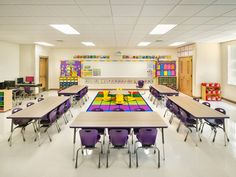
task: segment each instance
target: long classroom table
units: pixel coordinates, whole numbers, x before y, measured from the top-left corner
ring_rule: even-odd
[[[227,136],[225,128],[225,119],[227,119],[230,117],[217,111],[211,108],[193,100],[194,99],[188,98],[190,97],[181,96],[175,97],[177,96],[168,96],[167,98],[171,101],[190,114],[196,119],[196,134],[199,138],[201,142],[202,141],[198,129],[199,119],[223,119],[223,129],[225,133],[224,140],[225,140],[225,146],[226,144],[226,138],[225,136]],[[196,144],[197,146],[197,143]]]
[[[36,120],[39,126],[37,127],[40,127],[40,120],[49,113],[60,105],[64,103],[69,99],[71,98],[67,97],[51,96],[53,97],[48,97],[41,101],[42,102],[35,103],[35,104],[20,111],[7,117],[7,119],[12,119],[11,124],[11,133],[13,130],[13,119],[29,119]],[[40,130],[37,131],[39,146],[40,144]]]
[[[157,93],[158,91],[160,95],[173,95],[178,96],[179,94],[179,92],[164,85],[161,85],[155,84],[150,86],[157,91]]]
[[[70,96],[78,94],[80,91],[86,87],[86,85],[75,85],[71,86],[63,90],[62,90],[59,92],[58,93],[59,97],[61,95],[67,96]]]
[[[81,112],[78,116],[72,123],[69,127],[74,129],[73,140],[73,160],[74,158],[75,153],[76,133],[78,128],[85,128],[89,127],[94,128],[120,128],[124,127],[129,128],[143,128],[147,127],[152,128],[160,128],[161,130],[162,136],[163,158],[164,160],[165,158],[164,141],[164,128],[168,128],[168,126],[164,121],[160,115],[155,112]]]

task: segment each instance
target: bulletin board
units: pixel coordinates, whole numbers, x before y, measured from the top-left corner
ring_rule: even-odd
[[[81,62],[77,60],[63,60],[62,62],[61,60],[60,70],[61,68],[60,75],[62,77],[66,77],[73,76],[71,77],[81,76]]]
[[[83,70],[87,71],[85,72],[90,71],[91,76],[111,77],[152,77],[152,72],[155,68],[155,62],[153,61],[140,61],[136,60],[132,61],[133,60],[124,61],[120,60],[116,61],[115,60],[111,60],[109,61],[84,61],[80,64],[82,64],[82,72]],[[85,77],[89,75],[84,76]]]
[[[174,61],[164,61],[162,62],[157,62],[157,66],[156,73],[157,77],[160,77],[173,76],[173,77],[176,76],[176,62]]]

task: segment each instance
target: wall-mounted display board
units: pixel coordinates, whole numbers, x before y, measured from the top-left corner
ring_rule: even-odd
[[[74,77],[79,76],[80,78],[81,74],[81,62],[78,60],[63,60],[65,61],[61,61],[60,70],[61,68],[60,75],[62,77],[66,77],[70,76]]]
[[[159,61],[158,63],[157,61],[156,76],[159,77],[168,77],[166,76],[172,77],[176,76],[176,62],[174,61]]]
[[[108,59],[111,57],[108,55],[75,55],[74,58],[77,59]]]
[[[220,101],[221,99],[221,88],[219,83],[203,83],[201,84],[202,98],[203,100],[212,101]]]
[[[122,59],[158,59],[159,57],[160,56],[151,55],[153,56],[145,55],[146,56],[141,55],[137,56],[139,55],[132,56],[126,55],[122,55]]]

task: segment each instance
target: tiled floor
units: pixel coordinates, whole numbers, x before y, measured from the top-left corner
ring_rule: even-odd
[[[72,130],[68,127],[73,118],[69,118],[70,122],[67,126],[62,119],[60,122],[62,131],[58,134],[54,126],[49,130],[54,140],[50,143],[46,134],[42,134],[42,144],[39,148],[37,142],[34,142],[34,133],[32,127],[26,129],[26,142],[23,142],[18,129],[13,137],[13,146],[9,147],[7,140],[7,136],[9,135],[10,121],[5,118],[9,113],[0,114],[0,177],[50,177],[55,177],[94,176],[99,177],[122,176],[131,177],[145,176],[150,177],[154,176],[171,177],[169,176],[178,177],[235,177],[236,169],[236,105],[224,102],[213,102],[212,105],[213,108],[220,106],[226,109],[231,118],[227,123],[227,126],[230,142],[225,148],[223,138],[223,134],[219,129],[215,144],[211,142],[212,136],[210,128],[206,126],[202,136],[203,142],[196,147],[194,142],[195,137],[193,132],[185,143],[183,140],[186,132],[186,130],[183,126],[177,134],[176,129],[178,123],[175,118],[173,122],[165,132],[166,161],[161,161],[161,168],[157,169],[156,157],[154,157],[151,151],[144,151],[140,156],[140,167],[136,169],[134,155],[132,158],[132,168],[128,169],[128,155],[126,151],[111,151],[110,165],[109,169],[105,168],[105,156],[102,156],[102,165],[101,169],[97,169],[97,153],[83,157],[80,155],[79,165],[77,169],[74,168],[74,163],[72,160]],[[89,101],[81,108],[77,105],[71,108],[75,118],[80,111],[85,111],[90,104],[97,92],[91,90],[89,93],[90,97]],[[148,94],[147,92],[144,97],[152,108],[162,116],[165,110],[159,107],[155,108],[151,102],[147,100]],[[160,137],[159,133],[158,141],[158,145],[161,149]],[[55,92],[49,92],[44,95],[55,95]],[[169,115],[165,119],[168,124]]]

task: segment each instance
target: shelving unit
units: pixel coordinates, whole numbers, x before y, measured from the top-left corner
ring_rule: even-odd
[[[73,85],[78,85],[80,78],[81,77],[76,76],[78,77],[67,76],[69,77],[61,77],[59,78],[59,82],[60,90],[64,89]]]
[[[0,90],[0,112],[4,112],[9,110],[12,109],[12,90]]]
[[[202,99],[208,101],[220,101],[222,99],[221,96],[221,88],[219,83],[202,83],[201,86],[202,95]]]

